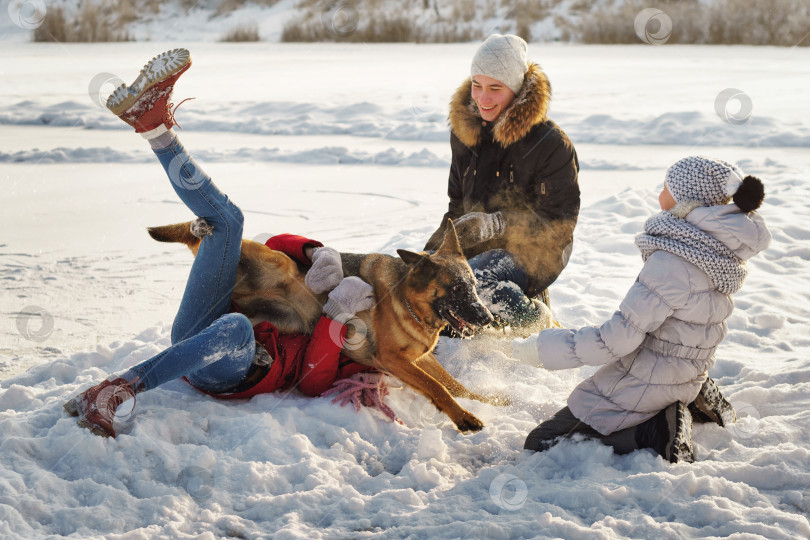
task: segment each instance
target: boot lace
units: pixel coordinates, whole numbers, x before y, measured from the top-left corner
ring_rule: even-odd
[[[166,110],[166,114],[164,120],[164,124],[170,127],[174,125],[178,125],[178,128],[183,129],[181,125],[176,121],[174,115],[176,111],[181,105],[187,101],[192,100],[197,98],[191,97],[193,98],[187,98],[183,100],[176,105],[169,103]]]

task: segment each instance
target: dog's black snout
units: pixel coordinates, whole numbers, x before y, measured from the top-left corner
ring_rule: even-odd
[[[489,324],[494,321],[494,317],[485,306],[479,304],[475,306],[475,311],[474,309],[475,317],[469,321],[477,326],[484,326]]]

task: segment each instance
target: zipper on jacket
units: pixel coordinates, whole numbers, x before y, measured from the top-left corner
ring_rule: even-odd
[[[545,195],[546,193],[546,187],[544,182],[542,183],[541,184],[541,195]]]
[[[510,164],[510,183],[514,183],[514,165],[512,164]]]

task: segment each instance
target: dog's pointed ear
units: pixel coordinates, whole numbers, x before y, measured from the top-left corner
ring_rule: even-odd
[[[398,249],[397,253],[400,257],[407,265],[415,267],[421,263],[431,262],[428,255],[421,253],[417,253],[402,249]]]
[[[436,253],[446,253],[462,255],[463,257],[463,251],[459,241],[455,227],[453,223],[452,219],[448,218],[447,221],[443,241]]]

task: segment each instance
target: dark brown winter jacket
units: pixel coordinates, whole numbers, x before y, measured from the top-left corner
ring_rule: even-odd
[[[442,240],[447,218],[456,219],[467,213],[478,211],[489,213],[500,211],[507,221],[504,237],[473,245],[462,244],[466,258],[494,249],[504,249],[515,255],[529,275],[527,296],[536,296],[556,279],[567,263],[572,248],[573,232],[579,212],[578,160],[573,145],[564,132],[546,116],[551,96],[549,81],[538,65],[531,63],[522,87],[511,104],[494,123],[483,121],[471,95],[470,78],[460,86],[451,100],[450,115],[452,161],[449,178],[449,207],[440,225],[425,246],[426,250],[435,249]]]

